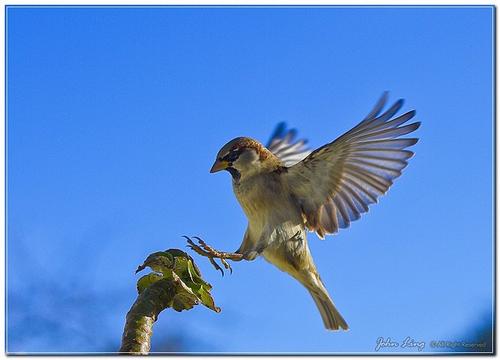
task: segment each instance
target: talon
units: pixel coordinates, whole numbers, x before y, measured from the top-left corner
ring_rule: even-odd
[[[220,258],[221,262],[225,268],[225,269],[229,269],[230,267],[230,266],[224,258]]]
[[[198,242],[205,250],[210,251],[217,252],[213,248],[209,246],[200,238],[196,236],[193,236],[194,239],[198,240]]]
[[[223,276],[224,276],[224,272],[222,268],[218,265],[212,257],[209,257],[209,260],[213,266],[214,266],[216,270],[220,270],[222,275]]]
[[[187,239],[188,245],[193,251],[202,256],[207,257],[216,270],[221,271],[223,277],[224,275],[224,271],[222,268],[214,259],[219,259],[226,270],[229,270],[232,275],[232,269],[231,265],[226,260],[240,261],[244,258],[242,254],[229,253],[216,250],[207,244],[204,240],[197,236],[192,236],[191,240],[188,236],[183,235],[183,237]],[[197,240],[199,245],[195,244],[193,239]]]
[[[230,264],[223,258],[221,258],[221,261],[225,268],[229,270],[230,272],[231,275],[232,273],[232,268]]]

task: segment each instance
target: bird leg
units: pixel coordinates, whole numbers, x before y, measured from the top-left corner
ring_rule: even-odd
[[[187,239],[188,245],[186,245],[198,254],[202,256],[207,257],[216,270],[220,270],[223,276],[224,274],[223,269],[216,263],[214,259],[219,259],[226,270],[229,270],[232,274],[232,269],[230,265],[226,260],[239,261],[243,260],[243,254],[225,252],[219,251],[206,244],[201,238],[194,236],[193,238],[197,240],[199,245],[195,244],[188,236],[182,236]]]

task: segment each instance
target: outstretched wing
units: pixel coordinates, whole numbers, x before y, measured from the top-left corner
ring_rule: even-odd
[[[360,214],[367,212],[370,204],[378,202],[378,197],[384,194],[407,165],[407,160],[413,156],[413,152],[404,149],[417,143],[418,138],[399,138],[420,128],[420,121],[402,126],[415,115],[415,111],[410,111],[393,119],[393,117],[403,105],[403,99],[399,100],[387,110],[381,114],[387,100],[387,93],[384,93],[369,115],[356,126],[332,142],[321,147],[314,151],[302,161],[290,167],[284,174],[292,193],[301,205],[307,228],[323,238],[325,234],[337,232],[339,228],[347,228],[351,222],[360,218]]]
[[[285,166],[291,166],[299,162],[312,152],[306,147],[307,139],[294,140],[297,134],[295,129],[287,129],[285,123],[281,121],[277,126],[268,143],[266,146],[269,150],[281,160]]]

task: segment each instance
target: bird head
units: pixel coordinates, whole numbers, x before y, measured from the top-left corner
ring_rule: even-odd
[[[267,149],[257,141],[246,137],[239,137],[230,141],[221,148],[213,165],[210,172],[213,173],[223,170],[230,172],[234,180],[238,181],[243,178],[257,174],[276,162],[277,158]]]

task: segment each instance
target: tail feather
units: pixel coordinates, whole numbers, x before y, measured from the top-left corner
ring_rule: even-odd
[[[330,330],[340,330],[340,328],[347,330],[349,329],[347,324],[343,317],[338,311],[332,301],[329,297],[321,296],[317,293],[309,289],[309,291],[321,315],[323,321],[326,328]]]

